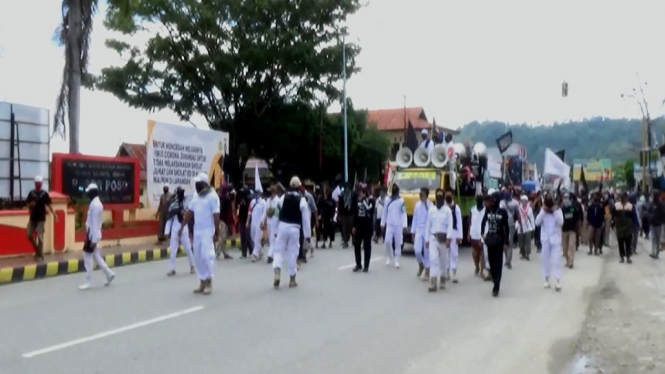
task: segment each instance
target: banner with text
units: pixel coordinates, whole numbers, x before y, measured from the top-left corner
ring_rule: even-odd
[[[210,180],[210,184],[217,188],[221,185],[224,177],[222,171],[223,158],[228,152],[229,133],[218,131],[197,129],[190,126],[173,125],[149,120],[148,125],[148,134],[146,148],[146,171],[148,202],[149,206],[154,208],[158,207],[160,198],[163,193],[163,187],[167,185],[172,193],[178,187],[184,188],[188,197],[194,193],[193,179],[197,174],[202,172],[207,173]]]
[[[573,162],[573,181],[580,181],[582,166],[584,169],[585,177],[586,181],[601,181],[599,180],[607,181],[612,179],[612,163],[610,159],[575,159]]]

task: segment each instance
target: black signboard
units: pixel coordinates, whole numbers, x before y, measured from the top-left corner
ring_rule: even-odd
[[[131,162],[70,159],[62,159],[62,192],[70,197],[74,200],[82,198],[85,194],[85,189],[90,183],[94,183],[98,186],[100,199],[103,204],[138,204],[136,200],[135,181],[135,163]]]

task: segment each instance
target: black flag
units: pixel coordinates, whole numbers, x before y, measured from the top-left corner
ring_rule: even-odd
[[[565,149],[563,150],[561,150],[555,153],[560,159],[560,160],[565,162]]]
[[[404,146],[408,148],[413,152],[415,152],[418,147],[419,144],[415,130],[410,122],[408,124],[405,142]]]
[[[584,169],[584,165],[581,165],[580,178],[580,182],[584,191],[587,192],[589,191],[585,175]]]
[[[499,150],[502,154],[508,149],[513,142],[513,136],[512,131],[508,131],[508,132],[496,139],[496,143]]]

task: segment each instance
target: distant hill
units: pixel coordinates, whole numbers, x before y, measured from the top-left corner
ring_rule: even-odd
[[[540,169],[543,163],[545,149],[549,148],[555,151],[566,149],[566,161],[570,163],[573,159],[608,158],[612,160],[613,165],[631,159],[637,159],[642,145],[641,125],[639,120],[617,119],[611,119],[599,117],[577,122],[572,122],[543,126],[534,126],[526,124],[507,126],[513,133],[513,141],[527,147],[528,161],[537,163]],[[490,121],[488,122],[472,122],[460,128],[461,133],[454,138],[462,141],[483,142],[489,147],[496,146],[495,140],[506,132],[506,124],[502,122]],[[662,118],[654,121],[654,130],[657,140],[661,143],[665,122]]]

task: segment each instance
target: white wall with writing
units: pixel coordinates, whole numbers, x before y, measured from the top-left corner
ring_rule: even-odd
[[[148,136],[146,148],[146,172],[148,199],[149,206],[153,208],[158,207],[160,198],[163,193],[163,187],[167,185],[172,193],[179,186],[185,189],[187,196],[194,194],[192,179],[201,172],[207,173],[217,188],[222,180],[222,171],[221,167],[224,155],[228,154],[228,133],[218,131],[197,129],[190,126],[168,124],[149,120],[148,125]]]

